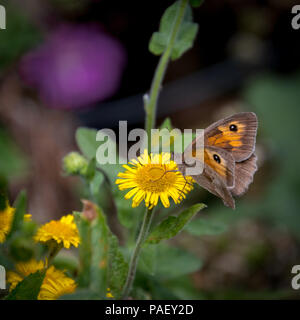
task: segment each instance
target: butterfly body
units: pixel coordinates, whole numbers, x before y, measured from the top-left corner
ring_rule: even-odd
[[[254,153],[255,149],[256,137],[258,123],[256,115],[251,112],[238,113],[214,123],[204,130],[204,137],[197,137],[186,149],[182,157],[182,163],[178,164],[178,168],[185,176],[185,169],[189,166],[185,160],[192,156],[195,161],[204,161],[202,174],[192,175],[193,179],[201,186],[222,199],[225,205],[235,209],[235,202],[233,196],[240,196],[247,190],[249,185],[253,180],[253,175],[257,169],[256,162],[257,158]],[[204,139],[202,158],[197,160],[197,154],[196,150],[197,144],[197,139]]]

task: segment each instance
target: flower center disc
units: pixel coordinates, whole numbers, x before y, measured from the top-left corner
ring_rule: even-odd
[[[165,172],[165,170],[163,168],[159,167],[153,167],[149,169],[149,176],[152,181],[153,182],[154,182],[160,179],[164,176]]]
[[[162,168],[161,165],[151,165],[149,166],[145,166],[139,169],[136,177],[136,181],[141,189],[145,191],[158,192],[164,192],[175,182],[176,178],[176,174],[171,172],[166,172],[165,168]]]

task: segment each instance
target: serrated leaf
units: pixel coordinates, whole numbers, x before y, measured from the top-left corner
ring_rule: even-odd
[[[191,234],[196,236],[209,235],[216,235],[226,231],[227,227],[224,223],[210,220],[208,219],[203,219],[199,218],[194,220],[188,225],[186,226],[185,230]]]
[[[38,295],[45,276],[45,272],[43,271],[38,271],[32,274],[31,274],[25,278],[16,286],[6,298],[6,300],[37,300]]]
[[[118,238],[110,232],[108,239],[109,246],[108,257],[108,285],[115,299],[118,299],[120,296],[124,285],[126,281],[128,270],[128,264],[119,248]]]
[[[166,9],[161,19],[160,24],[159,31],[153,33],[149,43],[149,51],[156,55],[161,55],[166,49],[170,43],[171,39],[171,35],[174,30],[175,26],[175,22],[181,9],[180,6],[181,5],[180,1],[176,1],[176,2]],[[177,32],[171,53],[171,57],[173,60],[177,59],[185,52],[192,47],[198,28],[197,24],[193,22],[192,12],[191,7],[187,5],[182,19],[181,24]]]
[[[180,213],[177,217],[173,216],[170,216],[163,221],[157,226],[154,229],[149,236],[146,242],[152,244],[156,244],[163,240],[169,239],[177,235],[195,215],[195,214],[207,206],[204,204],[196,204]]]

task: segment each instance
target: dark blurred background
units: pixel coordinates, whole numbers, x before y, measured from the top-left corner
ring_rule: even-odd
[[[237,201],[237,209],[233,211],[224,207],[221,201],[204,190],[196,189],[189,201],[202,201],[209,206],[201,215],[212,217],[228,226],[227,231],[218,236],[198,238],[183,233],[174,240],[177,245],[185,247],[202,257],[204,263],[202,269],[192,274],[196,298],[299,298],[299,292],[290,288],[292,265],[300,264],[300,178],[298,165],[300,156],[299,144],[300,94],[300,31],[292,28],[292,7],[298,2],[285,0],[206,0],[200,8],[194,9],[194,19],[199,25],[199,31],[193,48],[177,61],[170,63],[158,107],[158,125],[168,115],[177,128],[204,128],[213,121],[239,111],[254,111],[258,114],[259,126],[256,152],[259,160],[259,169],[247,194]],[[148,51],[148,43],[152,33],[158,29],[160,17],[172,1],[44,0],[11,0],[0,2],[7,9],[7,29],[0,32],[0,177],[7,180],[11,199],[24,187],[28,190],[30,212],[37,221],[42,222],[82,208],[79,200],[80,184],[76,178],[62,177],[61,158],[70,151],[76,149],[74,134],[78,126],[118,129],[118,120],[127,120],[130,128],[143,127],[144,116],[142,96],[148,91],[158,59]],[[184,299],[184,283],[175,288]]]

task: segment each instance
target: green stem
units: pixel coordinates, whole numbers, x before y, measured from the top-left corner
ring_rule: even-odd
[[[62,248],[63,247],[62,243],[58,244],[53,239],[49,244],[49,253],[46,265],[47,269],[48,268],[50,267],[54,259],[58,253]]]
[[[171,56],[172,51],[177,35],[180,26],[184,16],[185,10],[188,4],[188,0],[180,0],[179,10],[178,10],[176,18],[173,25],[168,44],[166,49],[161,57],[158,65],[155,72],[153,80],[151,85],[150,94],[149,98],[145,98],[146,123],[145,127],[148,137],[148,149],[151,153],[151,131],[155,126],[156,116],[157,102],[160,90],[165,73]]]
[[[151,130],[155,127],[157,103],[158,98],[163,79],[171,56],[172,51],[177,35],[179,29],[183,19],[186,8],[188,4],[188,0],[180,0],[179,8],[171,31],[168,44],[164,52],[161,57],[155,72],[150,91],[150,95],[145,97],[144,102],[146,114],[145,127],[148,137],[148,149],[151,153]],[[131,259],[127,279],[122,294],[121,299],[127,299],[130,293],[135,276],[138,261],[142,246],[148,234],[151,223],[154,213],[153,209],[149,210],[147,209],[145,213],[142,225]]]
[[[146,209],[141,229],[131,258],[127,279],[122,293],[121,299],[127,299],[132,287],[132,286],[135,276],[137,265],[142,246],[148,234],[152,219],[154,214],[154,209],[150,209],[152,210]]]

